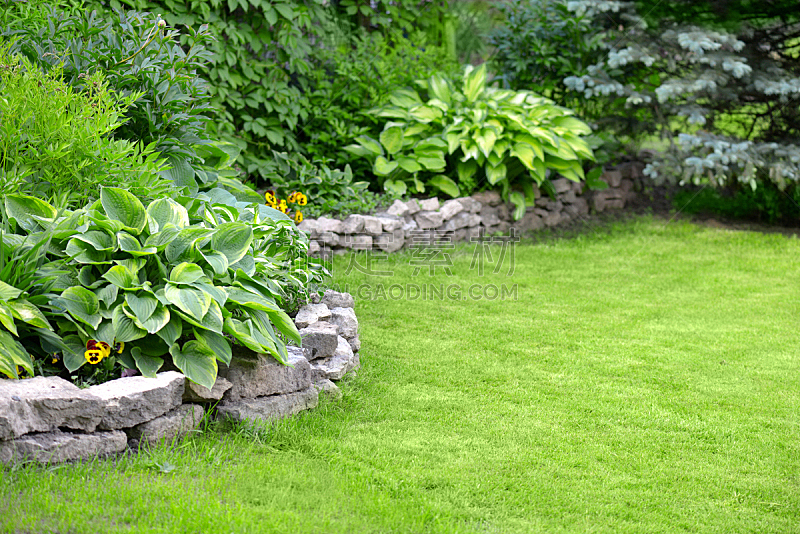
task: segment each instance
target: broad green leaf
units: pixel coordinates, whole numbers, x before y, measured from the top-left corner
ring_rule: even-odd
[[[79,320],[84,322],[94,329],[97,328],[102,318],[99,314],[99,302],[94,293],[80,286],[72,286],[63,291],[58,300],[72,316]]]
[[[10,300],[18,298],[22,293],[22,291],[6,283],[7,282],[0,281],[0,300]]]
[[[15,324],[13,314],[11,310],[8,306],[4,301],[0,300],[0,323],[7,329],[15,336],[18,336],[18,331]]]
[[[399,156],[395,159],[400,167],[407,172],[413,174],[422,170],[422,167],[417,163],[416,159],[406,156]]]
[[[146,330],[137,326],[133,320],[125,314],[123,306],[118,306],[113,310],[112,323],[114,330],[114,336],[117,342],[127,342],[136,340],[144,337],[148,334]]]
[[[136,276],[129,268],[123,265],[115,265],[107,271],[101,277],[122,289],[129,290],[137,290],[140,285]]]
[[[69,240],[65,249],[66,254],[77,262],[83,264],[101,264],[110,263],[109,259],[110,255],[106,252],[98,251],[94,249],[91,245],[75,238]]]
[[[362,135],[356,138],[355,140],[368,151],[377,156],[383,154],[383,150],[379,142],[367,136]]]
[[[201,267],[193,263],[183,262],[173,268],[168,280],[177,284],[184,283],[186,284],[194,282],[204,277],[205,275]]]
[[[476,68],[470,65],[466,68],[463,80],[463,92],[468,102],[473,103],[484,90],[486,83],[486,65],[485,63]]]
[[[159,305],[147,320],[143,321],[135,321],[139,327],[147,330],[149,334],[153,334],[157,333],[169,323],[171,315],[168,309],[164,305]]]
[[[428,183],[436,187],[445,193],[449,195],[454,198],[460,196],[460,191],[458,185],[454,181],[447,177],[443,175],[437,175],[429,180]]]
[[[452,105],[450,88],[448,82],[443,76],[436,74],[429,79],[429,90],[433,95],[448,106]]]
[[[457,167],[457,172],[459,181],[468,183],[471,178],[473,177],[476,172],[478,167],[476,162],[474,160],[470,160],[465,162],[458,162]]]
[[[385,129],[381,133],[379,139],[388,154],[396,154],[402,147],[404,138],[403,129],[398,126],[393,126]]]
[[[428,170],[436,172],[440,172],[445,171],[446,163],[443,157],[423,156],[418,158],[418,162],[425,168]]]
[[[174,311],[186,322],[197,327],[219,333],[223,332],[224,317],[219,306],[216,301],[212,300],[208,311],[203,318],[199,320],[179,310]]]
[[[95,293],[99,300],[104,303],[106,307],[110,307],[116,300],[119,292],[119,287],[110,283],[101,288],[96,289]]]
[[[342,147],[345,151],[360,157],[372,158],[375,154],[370,150],[361,145],[356,144],[353,144]]]
[[[481,134],[476,136],[475,140],[484,156],[488,158],[493,149],[495,143],[497,138],[496,134],[494,130],[490,128],[485,128],[481,130]]]
[[[527,169],[531,170],[535,170],[534,163],[534,159],[536,158],[536,154],[531,146],[526,143],[516,143],[511,151],[511,155],[520,160]]]
[[[543,148],[546,153],[564,160],[576,160],[577,156],[573,149],[565,142],[560,142],[557,148],[551,147],[547,145],[544,145]]]
[[[422,102],[418,93],[410,89],[399,89],[392,92],[389,97],[390,102],[394,105],[403,108],[408,108],[421,103]]]
[[[187,314],[200,321],[207,312],[212,301],[210,295],[192,288],[181,288],[169,282],[165,288],[165,297],[174,305]]]
[[[35,197],[15,194],[5,195],[4,202],[7,216],[11,219],[14,219],[19,226],[29,232],[36,232],[39,228],[39,223],[35,221],[37,217],[45,219],[54,219],[57,215],[57,210],[52,206],[46,202]]]
[[[510,194],[509,199],[515,206],[513,214],[513,220],[519,220],[525,215],[526,209],[526,204],[524,195],[521,192],[515,191]]]
[[[128,253],[134,256],[142,256],[154,254],[158,250],[154,247],[150,247],[142,248],[138,239],[126,232],[122,231],[117,233],[117,238],[120,250]]]
[[[492,185],[494,185],[506,178],[507,169],[504,164],[499,164],[501,165],[495,166],[487,165],[485,169],[486,174],[488,182]]]
[[[212,268],[217,275],[221,276],[227,273],[229,264],[226,256],[218,252],[206,252],[200,251],[201,255]]]
[[[12,301],[6,303],[15,318],[35,327],[52,330],[51,326],[43,314],[38,307],[28,301],[23,299]]]
[[[271,321],[279,331],[299,345],[302,343],[301,337],[293,320],[282,310],[267,312]]]
[[[375,161],[373,167],[373,171],[376,175],[380,176],[384,176],[388,175],[398,167],[398,163],[395,161],[388,161],[384,156],[378,156]]]
[[[208,238],[213,233],[212,229],[196,227],[194,228],[185,228],[179,232],[166,247],[165,254],[169,263],[178,263],[181,261],[194,261],[194,250],[195,244]]]
[[[165,247],[175,239],[181,231],[177,228],[168,224],[158,232],[149,236],[145,242],[145,248],[154,247],[157,249],[161,249]]]
[[[230,335],[246,347],[256,352],[263,352],[264,348],[260,343],[255,340],[252,334],[252,323],[245,323],[229,317],[225,319],[224,326],[224,332],[229,335]]]
[[[442,111],[438,108],[425,105],[418,105],[409,110],[409,115],[418,121],[425,124],[442,119],[443,115]]]
[[[218,369],[215,354],[211,349],[201,342],[194,340],[186,342],[181,348],[176,342],[171,346],[169,351],[173,359],[173,362],[189,380],[209,389],[213,388],[216,378]]]
[[[62,352],[63,362],[68,371],[73,372],[86,363],[85,354],[86,346],[77,335],[68,335],[63,338],[63,340],[68,349]]]
[[[171,198],[162,198],[154,201],[149,204],[146,210],[150,235],[154,234],[164,229],[166,225],[170,224],[179,229],[186,228],[189,224],[189,218],[186,208]]]
[[[131,292],[125,293],[125,302],[139,321],[143,323],[152,315],[159,303],[155,296],[145,292],[141,292],[139,296]]]
[[[22,345],[9,333],[0,329],[0,372],[12,378],[18,378],[17,365],[26,370],[29,375],[33,375],[32,359]]]
[[[94,230],[75,235],[73,239],[89,244],[95,251],[111,251],[115,249],[114,239],[112,235],[103,231]]]
[[[393,193],[400,195],[404,195],[407,191],[407,185],[403,181],[399,180],[386,180],[384,183],[384,189]]]
[[[176,315],[171,314],[168,323],[155,333],[169,346],[173,344],[181,337],[183,328],[182,320]]]
[[[136,366],[141,373],[143,377],[152,378],[156,378],[158,370],[163,366],[164,360],[159,357],[150,356],[143,354],[141,348],[137,347],[131,348],[131,354],[136,364]]]
[[[246,255],[253,241],[253,231],[251,226],[247,224],[239,222],[230,222],[219,225],[211,240],[211,248],[215,251],[225,255],[229,264],[236,263]]]
[[[119,221],[123,224],[124,229],[135,235],[139,235],[142,231],[147,223],[147,215],[144,207],[140,200],[124,189],[112,187],[103,187],[101,191],[101,200],[103,208],[108,216]]]
[[[204,292],[210,295],[212,299],[216,301],[220,306],[224,306],[228,298],[228,294],[224,288],[202,281],[199,281],[188,284],[189,286]]]
[[[280,307],[273,301],[263,296],[251,292],[236,288],[228,288],[228,300],[241,306],[249,307],[267,312],[276,312],[280,310]]]
[[[194,334],[198,341],[200,341],[212,350],[218,360],[228,365],[232,358],[232,354],[230,342],[221,334],[201,329],[195,329]]]
[[[574,134],[581,135],[590,135],[592,132],[591,128],[584,122],[572,116],[566,116],[564,117],[559,117],[552,119],[552,125],[556,127],[562,128]]]

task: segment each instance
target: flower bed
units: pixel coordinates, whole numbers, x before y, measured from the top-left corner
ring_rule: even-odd
[[[186,380],[183,374],[173,371],[159,373],[156,378],[126,377],[82,389],[58,377],[37,377],[19,380],[0,380],[0,464],[30,460],[53,463],[117,454],[144,444],[151,445],[176,440],[197,429],[204,417],[236,420],[270,420],[285,417],[316,406],[320,391],[336,397],[341,394],[335,383],[360,366],[358,327],[352,295],[328,291],[321,299],[300,309],[294,321],[303,339],[303,348],[289,346],[289,366],[284,366],[270,356],[243,349],[235,351],[229,365],[221,364],[217,378],[211,389]]]

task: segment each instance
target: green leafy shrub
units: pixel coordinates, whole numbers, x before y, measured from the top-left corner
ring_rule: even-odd
[[[266,181],[279,198],[285,198],[295,191],[303,192],[308,198],[308,204],[302,208],[303,217],[318,217],[322,215],[335,215],[355,213],[366,213],[378,207],[382,200],[380,196],[368,190],[368,182],[363,181],[355,182],[349,164],[344,170],[332,169],[321,163],[313,163],[298,154],[275,153],[266,173]]]
[[[448,58],[443,49],[426,42],[424,35],[420,32],[406,38],[397,31],[382,33],[368,33],[362,29],[352,31],[341,25],[332,24],[324,33],[322,44],[315,50],[313,60],[316,67],[308,74],[308,89],[306,93],[310,106],[308,118],[299,123],[298,140],[312,159],[329,160],[340,166],[350,163],[358,175],[361,170],[350,154],[343,150],[343,146],[352,143],[358,135],[376,135],[381,127],[373,115],[366,113],[368,109],[385,104],[389,96],[396,88],[411,85],[416,79],[425,78],[436,72],[443,72],[448,76],[454,76],[461,69],[456,62]]]
[[[679,190],[675,195],[672,202],[674,208],[687,213],[698,213],[718,215],[728,218],[758,221],[773,224],[779,223],[795,226],[800,218],[800,189],[792,187],[782,191],[773,184],[768,182],[762,184],[754,190],[749,186],[719,189],[707,187],[699,190],[691,187]]]
[[[62,81],[61,69],[54,68],[45,73],[38,70],[26,59],[10,55],[7,47],[0,49],[0,144],[0,194],[23,192],[45,198],[59,206],[82,203],[98,197],[101,186],[126,185],[139,196],[149,198],[168,193],[173,186],[157,174],[165,167],[152,146],[110,137],[122,124],[126,108],[139,96],[134,93],[122,98],[109,89],[108,82],[98,73],[83,77],[86,90],[79,93]]]
[[[206,129],[210,111],[206,82],[197,75],[211,59],[211,52],[205,48],[212,38],[205,24],[195,31],[189,26],[182,35],[178,30],[166,28],[162,19],[155,15],[132,11],[110,13],[103,17],[88,11],[69,16],[52,9],[44,27],[10,28],[4,32],[16,38],[14,49],[46,70],[55,69],[75,89],[91,93],[87,75],[101,73],[111,89],[126,99],[125,121],[113,132],[116,138],[142,142],[168,157],[187,159],[191,162],[201,162],[194,146],[209,139]],[[178,37],[184,37],[185,51]]]
[[[20,240],[48,228],[54,233],[47,252],[55,260],[63,260],[70,273],[59,278],[52,303],[57,312],[50,316],[68,349],[63,351],[63,364],[71,374],[87,363],[92,343],[105,343],[107,347],[119,347],[118,361],[125,367],[139,370],[144,376],[153,376],[168,360],[193,381],[211,388],[217,373],[217,361],[230,362],[232,339],[254,351],[269,353],[282,363],[287,361],[285,341],[301,342],[296,328],[282,307],[293,307],[324,274],[323,269],[307,261],[308,238],[281,213],[261,205],[236,201],[230,193],[217,187],[206,195],[217,200],[210,202],[191,197],[161,198],[145,206],[132,194],[120,188],[102,188],[100,200],[84,209],[59,214],[52,206],[34,197],[8,196],[6,202],[9,218]]]
[[[526,201],[532,204],[534,195],[533,184],[542,184],[553,171],[575,181],[585,179],[581,159],[593,159],[592,151],[581,136],[591,132],[588,126],[574,117],[572,112],[530,92],[503,90],[487,86],[485,64],[478,68],[466,67],[461,88],[457,89],[445,78],[437,75],[419,82],[423,95],[411,89],[398,90],[391,95],[390,104],[375,111],[377,116],[396,119],[386,123],[378,141],[364,135],[346,150],[373,160],[373,173],[384,178],[383,186],[401,195],[411,185],[416,192],[423,193],[430,187],[454,197],[469,194],[484,184],[500,187],[503,198],[516,204],[515,217],[520,218],[525,211]]]

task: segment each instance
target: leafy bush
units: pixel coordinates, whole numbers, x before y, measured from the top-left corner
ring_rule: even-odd
[[[58,206],[81,203],[99,196],[100,187],[124,184],[138,195],[148,199],[171,191],[171,185],[157,174],[163,169],[163,161],[158,159],[152,145],[146,146],[122,139],[114,140],[109,137],[121,126],[126,109],[139,95],[134,93],[122,98],[110,91],[107,81],[98,73],[81,78],[86,90],[79,94],[62,81],[61,69],[54,68],[43,74],[26,59],[12,56],[6,47],[0,50],[0,92],[0,193],[5,194],[21,192],[49,199]]]
[[[800,189],[792,187],[782,191],[773,184],[768,182],[760,185],[755,191],[748,186],[743,187],[718,189],[705,187],[699,191],[691,187],[678,191],[671,202],[675,208],[687,213],[701,213],[712,214],[735,219],[742,219],[766,222],[770,224],[780,223],[795,226],[800,218]]]
[[[159,16],[131,11],[110,13],[102,19],[90,11],[68,16],[52,9],[44,27],[9,28],[4,32],[16,39],[15,49],[46,70],[55,69],[72,87],[85,92],[92,92],[87,76],[99,72],[115,92],[126,99],[125,122],[114,131],[115,138],[142,142],[171,159],[187,159],[191,162],[200,162],[194,146],[209,139],[206,129],[210,110],[206,82],[197,75],[210,60],[211,54],[205,47],[211,39],[207,26],[201,26],[196,32],[189,27],[184,34],[167,28]],[[186,52],[179,41],[179,36],[184,37]]]
[[[15,239],[24,239],[48,228],[54,233],[47,253],[56,260],[63,260],[70,273],[59,278],[51,304],[59,311],[50,317],[64,337],[63,365],[72,373],[90,360],[97,362],[103,359],[103,350],[91,347],[105,343],[107,356],[111,347],[119,347],[118,361],[125,367],[139,370],[144,376],[154,376],[167,358],[191,380],[211,388],[217,373],[217,360],[230,362],[232,339],[253,350],[270,354],[283,363],[287,361],[285,340],[300,341],[296,328],[282,307],[290,307],[307,294],[308,288],[321,281],[325,271],[307,260],[308,239],[286,216],[263,205],[239,202],[223,189],[212,189],[207,195],[216,199],[214,203],[188,197],[157,199],[145,207],[134,195],[120,188],[102,188],[100,200],[83,209],[59,214],[52,206],[34,197],[10,196],[5,200],[10,222],[16,227]]]
[[[325,164],[311,162],[299,154],[288,155],[284,153],[275,153],[266,173],[267,181],[278,197],[286,198],[294,191],[303,192],[310,202],[302,208],[303,217],[318,217],[322,215],[333,215],[368,212],[377,208],[384,199],[368,190],[368,182],[363,181],[355,182],[349,164],[343,171],[329,168]]]
[[[515,217],[520,218],[525,212],[526,201],[532,204],[534,196],[533,184],[542,184],[552,170],[574,181],[585,179],[581,159],[594,157],[582,135],[590,133],[589,127],[574,117],[572,112],[530,92],[504,90],[487,87],[485,64],[478,68],[466,67],[461,88],[457,89],[446,79],[438,75],[418,82],[424,93],[406,89],[395,91],[390,98],[391,104],[374,111],[377,116],[398,119],[386,123],[378,141],[364,135],[346,150],[373,160],[373,173],[384,178],[385,189],[401,194],[411,185],[416,192],[422,193],[431,186],[453,197],[470,194],[486,181],[489,186],[499,186],[505,199],[516,204]],[[449,177],[457,177],[458,183]]]

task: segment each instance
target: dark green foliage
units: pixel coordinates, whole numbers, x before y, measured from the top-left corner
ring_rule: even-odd
[[[770,183],[763,183],[755,190],[749,187],[720,189],[705,188],[699,191],[694,188],[679,191],[673,198],[673,207],[687,213],[712,214],[734,219],[741,219],[765,222],[771,224],[777,223],[796,226],[800,217],[800,189],[793,187],[785,191],[781,191]]]
[[[206,140],[205,124],[208,120],[209,100],[205,82],[197,76],[212,56],[205,47],[211,39],[206,25],[194,31],[190,26],[182,36],[186,51],[178,42],[180,31],[166,28],[162,19],[155,15],[130,11],[110,14],[101,18],[94,12],[85,12],[68,17],[54,10],[48,16],[47,25],[40,29],[32,27],[5,30],[7,34],[17,39],[14,49],[46,69],[58,66],[64,79],[72,86],[80,90],[86,90],[86,75],[101,72],[112,88],[122,96],[138,95],[125,114],[126,122],[114,133],[117,138],[153,143],[158,152],[197,161],[194,145]]]

